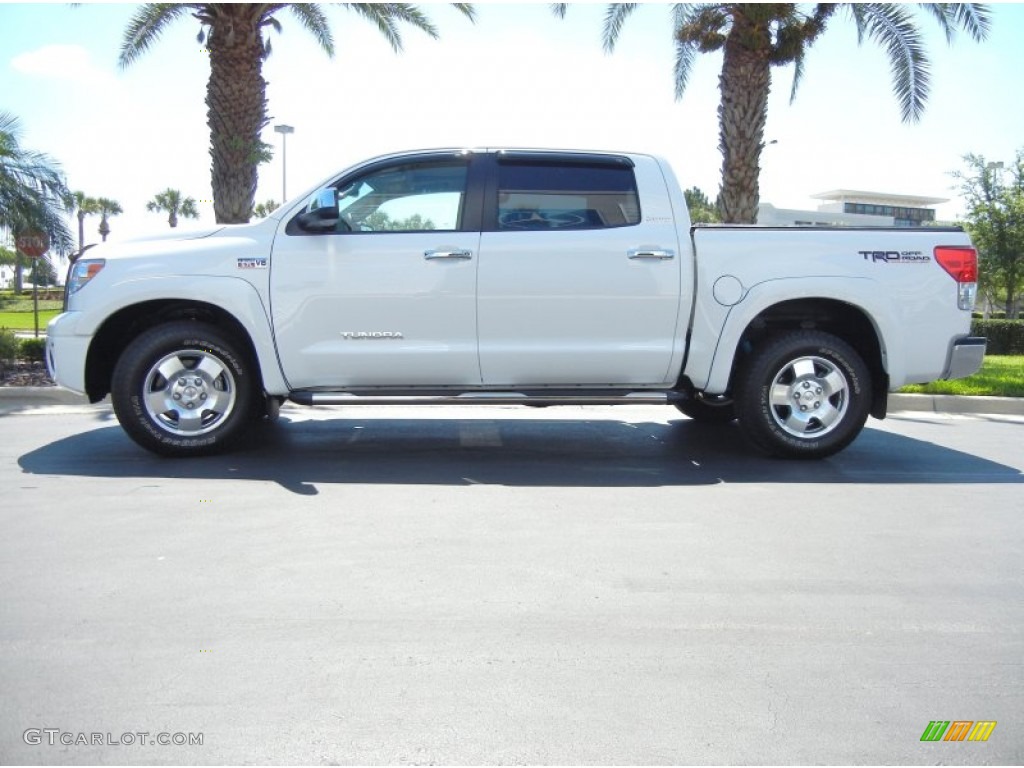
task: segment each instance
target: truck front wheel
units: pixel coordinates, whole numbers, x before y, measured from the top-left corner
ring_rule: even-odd
[[[869,369],[861,357],[849,344],[830,334],[816,331],[797,331],[777,336],[755,351],[740,372],[736,388],[736,408],[741,430],[752,444],[763,451],[780,457],[816,459],[834,454],[848,446],[860,434],[869,412],[871,387]]]
[[[710,395],[699,391],[693,393],[688,399],[675,403],[675,408],[694,421],[709,424],[728,424],[736,419],[735,406],[732,398],[724,395]]]
[[[131,438],[144,448],[164,456],[198,456],[222,450],[240,437],[254,420],[256,379],[254,368],[238,343],[214,326],[198,322],[181,321],[155,327],[142,334],[127,346],[114,369],[111,392],[115,412],[120,423]]]

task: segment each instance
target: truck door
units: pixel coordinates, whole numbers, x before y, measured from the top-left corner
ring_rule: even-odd
[[[480,248],[478,307],[481,371],[486,386],[665,384],[669,379],[679,310],[681,255],[664,181],[654,161],[639,170],[629,158],[606,155],[507,152],[493,155],[484,202],[484,228]]]
[[[473,157],[463,153],[433,153],[378,162],[339,180],[326,191],[338,201],[319,219],[311,209],[290,219],[276,237],[271,264],[271,308],[278,354],[291,388],[429,385],[478,386],[481,380],[478,360],[475,298],[479,240],[479,205],[472,206],[467,199]]]

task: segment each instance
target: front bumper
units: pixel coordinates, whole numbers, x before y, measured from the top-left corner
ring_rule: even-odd
[[[952,342],[947,367],[941,378],[945,380],[963,378],[974,374],[981,368],[988,340],[984,337],[963,337]]]
[[[92,337],[75,335],[79,312],[65,312],[50,321],[47,327],[46,362],[49,374],[58,385],[79,394],[85,394],[85,375],[87,354]]]

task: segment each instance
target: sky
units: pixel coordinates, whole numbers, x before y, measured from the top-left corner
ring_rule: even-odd
[[[418,148],[517,146],[649,152],[667,157],[683,187],[698,186],[714,199],[721,171],[717,118],[720,53],[699,57],[682,100],[674,100],[673,47],[668,4],[647,3],[630,17],[612,54],[601,50],[601,27],[606,4],[572,4],[564,21],[553,16],[547,3],[478,3],[476,24],[445,4],[422,5],[441,32],[437,41],[412,28],[403,28],[404,51],[397,55],[374,27],[343,7],[327,7],[337,51],[330,59],[290,13],[281,13],[282,33],[271,32],[273,52],[264,65],[270,120],[262,138],[276,149],[273,161],[261,166],[257,202],[282,199],[282,138],[272,127],[284,123],[296,129],[287,139],[287,188],[290,199],[353,163],[387,152]],[[1024,144],[1023,4],[994,4],[991,37],[980,45],[961,33],[951,47],[931,17],[919,16],[931,59],[932,91],[921,122],[902,124],[884,50],[867,40],[859,47],[852,21],[837,18],[809,53],[797,100],[790,104],[792,68],[774,68],[761,179],[761,200],[781,208],[815,209],[819,203],[809,195],[839,188],[950,198],[938,208],[939,219],[952,220],[963,211],[951,172],[965,168],[961,157],[969,152],[1008,162]],[[145,55],[124,71],[116,64],[123,32],[137,5],[0,3],[0,109],[21,119],[21,146],[46,153],[59,163],[71,189],[119,201],[125,212],[111,220],[111,241],[166,230],[166,217],[146,211],[146,203],[169,186],[199,201],[200,226],[214,224],[205,100],[210,60],[197,39],[200,23],[188,16],[174,23]],[[86,242],[97,241],[98,216],[86,220]]]

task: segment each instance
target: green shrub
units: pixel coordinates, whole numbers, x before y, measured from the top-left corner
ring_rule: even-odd
[[[30,338],[21,340],[20,345],[20,352],[19,356],[24,359],[42,362],[45,358],[46,338]]]
[[[971,334],[988,338],[987,355],[1024,355],[1024,321],[1018,320],[972,320]]]
[[[18,353],[18,340],[13,331],[4,328],[0,328],[0,361],[13,362]]]

